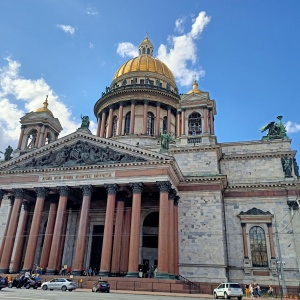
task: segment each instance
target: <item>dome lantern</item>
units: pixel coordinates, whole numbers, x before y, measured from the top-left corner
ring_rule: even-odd
[[[146,35],[146,36],[139,46],[139,55],[143,55],[145,54],[153,56],[153,52],[154,48],[152,43],[151,42],[148,38],[148,35]]]

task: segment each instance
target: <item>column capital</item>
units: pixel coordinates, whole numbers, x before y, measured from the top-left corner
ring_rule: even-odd
[[[178,205],[180,198],[179,196],[175,196],[174,202],[174,206],[178,206]]]
[[[267,227],[272,227],[272,223],[267,223]]]
[[[31,208],[31,202],[27,201],[25,201],[21,204],[23,204],[23,207],[24,211],[29,212]]]
[[[168,181],[157,181],[156,184],[160,192],[169,192],[169,191],[171,187],[171,183]]]
[[[133,194],[141,194],[143,190],[143,183],[141,182],[137,182],[139,183],[130,183],[129,185],[132,190]]]
[[[143,104],[146,105],[150,104],[149,103],[149,100],[143,100]]]
[[[59,191],[59,195],[62,196],[68,196],[70,192],[70,188],[67,186],[59,186],[61,187],[57,187],[58,191]]]
[[[105,184],[104,187],[106,188],[108,196],[109,195],[116,195],[118,189],[118,185],[116,184]]]
[[[93,186],[91,185],[81,185],[80,188],[82,191],[83,196],[91,196],[93,192]]]
[[[156,103],[156,107],[160,107],[161,105],[161,103],[157,102]]]
[[[21,129],[25,129],[26,127],[26,125],[21,125]]]
[[[39,187],[35,188],[35,189],[37,197],[38,198],[45,198],[48,192],[48,189],[44,187]]]
[[[122,106],[124,106],[124,101],[120,101],[119,103],[119,107]]]
[[[16,188],[18,189],[13,189],[13,190],[15,197],[15,198],[19,198],[23,199],[24,195],[24,190],[20,188]]]
[[[131,104],[134,105],[138,104],[137,103],[137,101],[135,100],[131,100]]]
[[[176,190],[171,188],[169,191],[168,198],[170,200],[174,200],[176,195]]]
[[[246,223],[241,223],[241,227],[244,228],[242,227],[246,227]]]
[[[181,108],[181,111],[184,112],[186,111],[186,108]]]

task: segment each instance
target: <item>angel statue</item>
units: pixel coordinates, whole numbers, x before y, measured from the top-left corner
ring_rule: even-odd
[[[269,123],[261,128],[260,131],[263,132],[267,130],[268,130],[267,136],[265,136],[261,139],[264,140],[283,139],[287,139],[288,137],[286,134],[286,130],[282,122],[282,116],[278,116],[277,118],[279,121],[278,123],[274,122],[275,121]]]

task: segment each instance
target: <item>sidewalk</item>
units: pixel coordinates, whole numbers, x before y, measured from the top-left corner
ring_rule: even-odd
[[[143,295],[154,295],[161,296],[180,297],[199,298],[213,298],[213,295],[207,294],[194,294],[180,293],[176,293],[158,292],[154,292],[140,291],[120,290],[111,290],[110,293],[126,294]],[[83,289],[79,288],[75,290],[79,292],[91,292],[91,289],[81,288]]]

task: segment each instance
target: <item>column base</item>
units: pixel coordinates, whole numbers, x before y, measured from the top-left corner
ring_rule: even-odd
[[[8,274],[9,273],[9,269],[0,269],[0,274]]]
[[[139,272],[127,272],[126,276],[124,277],[138,278],[139,276]]]
[[[48,275],[55,275],[56,271],[57,270],[47,269],[46,270],[45,274]]]
[[[108,277],[109,275],[109,271],[105,271],[104,269],[104,271],[100,270],[98,274],[98,276],[103,277]]]
[[[22,268],[21,273],[31,272],[31,269],[23,269]]]
[[[166,273],[157,272],[155,278],[162,279],[170,279],[170,274]]]
[[[82,272],[83,271],[77,270],[72,270],[72,275],[79,276],[81,276]]]

